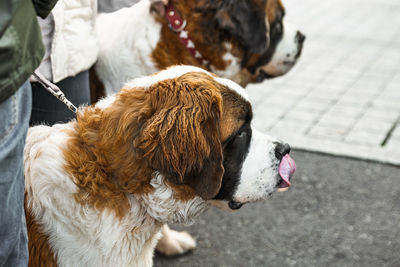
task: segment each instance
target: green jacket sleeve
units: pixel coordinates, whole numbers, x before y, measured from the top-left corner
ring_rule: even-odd
[[[44,19],[45,18],[47,17],[57,2],[57,0],[32,0],[34,6],[36,11],[37,15]]]
[[[37,19],[37,14],[33,4],[32,0],[0,0],[0,103],[16,92],[21,85],[25,82],[40,63],[44,54],[44,49],[39,25]]]
[[[16,4],[15,1],[9,0],[1,0],[0,3],[0,39],[4,32],[8,27],[10,23],[16,8]]]

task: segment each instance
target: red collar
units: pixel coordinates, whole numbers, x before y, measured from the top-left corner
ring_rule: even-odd
[[[183,19],[178,11],[175,7],[172,0],[169,0],[167,5],[165,7],[165,16],[169,23],[169,28],[178,34],[181,41],[194,58],[195,58],[203,65],[207,66],[209,62],[206,60],[204,58],[201,54],[196,48],[194,42],[190,38],[188,32],[186,28],[186,20]]]

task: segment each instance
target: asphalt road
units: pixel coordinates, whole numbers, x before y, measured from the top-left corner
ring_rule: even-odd
[[[201,215],[193,226],[174,226],[173,229],[183,229],[189,232],[196,238],[198,245],[196,250],[181,257],[169,258],[156,254],[153,265],[160,267],[199,266],[308,266],[352,266],[400,266],[400,168],[376,163],[298,151],[291,153],[299,168],[294,176],[291,190],[284,193],[275,193],[269,200],[245,206],[235,213],[212,209]]]

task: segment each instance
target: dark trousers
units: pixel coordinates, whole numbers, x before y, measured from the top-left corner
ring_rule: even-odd
[[[40,84],[35,82],[36,83],[32,83],[32,112],[30,122],[30,126],[41,124],[52,125],[56,123],[60,123],[67,122],[75,118],[75,114],[71,111],[60,101],[50,93]],[[90,104],[89,71],[84,71],[73,77],[69,77],[55,84],[65,93],[63,94],[77,107],[81,105]]]

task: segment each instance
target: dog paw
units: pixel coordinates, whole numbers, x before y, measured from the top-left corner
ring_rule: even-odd
[[[164,225],[162,231],[162,237],[159,241],[156,248],[160,252],[168,256],[173,256],[185,254],[187,252],[194,249],[196,246],[196,242],[191,235],[186,232],[180,232],[172,230],[167,226],[169,225]]]

